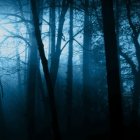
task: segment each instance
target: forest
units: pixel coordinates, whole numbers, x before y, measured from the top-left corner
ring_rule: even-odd
[[[0,0],[0,140],[97,140],[140,139],[140,58],[140,0]]]

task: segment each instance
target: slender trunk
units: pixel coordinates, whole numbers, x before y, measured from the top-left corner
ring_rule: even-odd
[[[59,19],[58,32],[56,46],[55,54],[52,59],[50,73],[51,73],[51,77],[53,84],[54,88],[56,83],[58,71],[59,67],[59,63],[61,52],[61,46],[63,34],[63,27],[65,20],[65,16],[68,9],[69,5],[67,1],[68,0],[63,0],[62,3],[62,8],[61,13]]]
[[[20,56],[18,46],[16,46],[16,51],[17,61],[17,65],[18,73],[17,71],[18,83],[18,92],[19,92],[23,91],[21,89],[21,78],[20,65]]]
[[[67,124],[67,128],[68,136],[71,136],[71,122],[72,106],[72,93],[73,89],[72,91],[73,83],[73,61],[72,63],[73,57],[73,1],[71,1],[70,6],[70,20],[69,25],[70,23],[69,36],[70,41],[69,44],[69,53],[68,58],[67,73],[67,80],[66,95],[67,93],[66,97],[67,96],[66,100],[67,104],[66,106]]]
[[[23,91],[21,89],[21,78],[20,65],[20,60],[19,47],[19,42],[16,46],[15,50],[16,54],[16,58],[17,72],[17,76],[18,82],[17,80],[17,85],[18,89],[17,87],[18,92],[19,92]],[[16,24],[15,26],[16,32],[20,31],[19,30],[19,28]],[[17,21],[17,17],[15,17],[15,21]],[[15,12],[16,12],[16,11],[15,10]]]
[[[35,96],[36,90],[35,86],[36,88],[37,72],[37,49],[34,35],[31,32],[30,35],[31,45],[29,49],[28,62],[29,67],[28,68],[29,72],[28,70],[28,75],[27,84],[28,82],[27,89],[27,120],[28,125],[29,139],[31,140],[35,139]]]
[[[132,115],[132,128],[135,129],[133,132],[137,130],[136,129],[138,128],[140,122],[139,121],[139,107],[140,93],[139,82],[140,84],[140,71],[138,71],[134,76],[134,84],[133,97],[132,112],[131,111]]]
[[[50,44],[51,50],[51,63],[54,63],[56,62],[53,62],[53,58],[55,54],[55,37],[56,27],[56,23],[55,22],[56,18],[55,9],[56,11],[55,4],[55,0],[52,0],[50,4],[50,18],[49,16],[50,20],[50,40],[51,46]],[[51,71],[53,68],[54,67],[51,67]]]
[[[43,70],[46,82],[46,84],[48,91],[49,98],[51,110],[52,120],[52,126],[54,137],[55,140],[60,140],[61,138],[60,139],[59,125],[58,127],[57,112],[55,102],[54,91],[50,75],[48,67],[48,61],[45,55],[44,49],[44,45],[41,38],[41,32],[39,26],[39,19],[36,9],[37,8],[36,1],[32,0],[30,1],[31,3],[31,7],[33,18],[34,27],[35,31],[35,36],[38,47],[39,54],[41,59],[42,67],[43,65]]]
[[[2,80],[0,77],[0,139],[2,140],[6,140],[6,134],[7,130],[6,132],[6,127],[4,115],[3,108],[3,101],[2,100],[4,92]],[[0,56],[1,54],[1,47],[0,49]]]
[[[26,22],[25,17],[23,12],[23,8],[22,5],[21,0],[18,0],[18,3],[21,16],[23,17],[25,26],[27,31],[29,35],[30,45],[28,45],[29,49],[28,47],[28,68],[27,66],[28,72],[26,73],[27,75],[27,79],[26,77],[27,83],[27,92],[26,90],[27,94],[27,123],[28,135],[30,140],[34,140],[35,138],[35,96],[36,88],[35,90],[36,84],[36,78],[37,70],[36,72],[37,66],[37,61],[36,63],[37,57],[37,49],[34,49],[34,46],[36,46],[36,43],[34,37],[35,39],[33,32],[30,27],[28,23]]]
[[[133,97],[132,112],[132,120],[133,130],[134,128],[137,129],[139,121],[138,122],[139,118],[139,107],[140,91],[139,85],[140,79],[140,45],[138,39],[139,41],[139,30],[136,29],[136,27],[133,22],[131,18],[131,0],[126,0],[126,5],[127,15],[128,21],[133,33],[132,32],[132,37],[134,45],[136,52],[136,56],[138,63],[138,71],[134,73],[134,88]]]
[[[2,140],[6,140],[6,126],[5,122],[3,108],[2,103],[2,99],[0,96],[0,139]],[[1,81],[0,80],[0,82],[1,82]]]
[[[106,62],[107,74],[108,92],[108,98],[110,117],[110,125],[111,139],[117,139],[122,138],[123,130],[123,121],[122,104],[121,97],[120,82],[120,78],[118,54],[116,37],[115,28],[114,16],[113,5],[113,0],[107,0],[109,1],[102,0],[102,8],[103,24],[104,36],[105,48]]]
[[[39,60],[37,47],[37,43],[35,37],[34,32],[30,26],[25,22],[25,24],[27,31],[29,34],[30,46],[27,47],[29,47],[28,58],[29,58],[28,62],[29,66],[28,78],[27,93],[27,114],[28,126],[29,138],[30,140],[34,140],[36,135],[35,122],[36,124],[35,112],[35,104],[37,100],[36,99],[37,87],[38,89],[37,82],[37,78],[39,66]],[[38,7],[37,10],[38,16],[40,13],[40,17],[39,21],[41,27],[42,23],[43,10],[41,10],[43,4],[43,0],[41,0],[37,2]],[[23,17],[24,19],[24,16],[21,3],[19,3],[20,5],[20,10]]]
[[[91,28],[90,28],[91,26],[89,5],[89,0],[85,0],[85,7],[84,24],[84,32],[83,49],[83,97],[84,113],[84,129],[85,127],[88,132],[88,127],[90,123],[88,117],[90,113],[90,96],[89,98],[90,92],[90,81],[91,83],[90,78],[90,52],[87,50],[90,50],[91,42]]]

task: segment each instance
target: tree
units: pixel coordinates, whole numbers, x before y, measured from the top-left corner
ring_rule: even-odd
[[[37,84],[37,71],[39,66],[38,64],[39,60],[38,59],[37,46],[35,38],[34,31],[33,31],[31,26],[26,20],[23,10],[22,2],[21,0],[17,0],[18,6],[19,6],[19,10],[20,14],[23,19],[23,22],[26,28],[27,32],[29,36],[30,45],[29,43],[28,48],[28,64],[27,81],[27,113],[27,127],[28,131],[29,139],[32,139],[31,140],[35,138],[35,133],[36,135],[35,128],[35,101],[36,89],[38,88],[35,88]],[[30,17],[31,19],[31,15],[30,13]]]
[[[1,97],[0,97],[0,139],[6,140],[6,124],[5,124],[4,112],[3,112],[3,101],[2,101],[2,95],[1,95]],[[2,91],[1,94],[4,94],[2,92],[4,92]],[[0,82],[1,85],[2,85],[1,81]],[[3,89],[0,89],[3,90]],[[2,87],[1,87],[2,88]]]
[[[55,9],[56,11],[55,4],[55,0],[51,0],[50,3],[50,42],[51,46],[50,44],[51,50],[51,61],[53,64],[53,58],[55,54],[54,55],[55,51],[55,48],[56,50],[55,46],[55,42],[56,32],[55,34],[56,30],[56,23],[55,22],[56,18],[55,20],[56,16],[55,11],[56,13]],[[52,67],[51,69],[53,69]]]
[[[67,72],[67,80],[66,95],[67,93],[66,97],[67,96],[66,102],[66,106],[67,122],[67,131],[69,136],[71,136],[70,131],[71,133],[71,123],[72,107],[72,100],[73,84],[73,0],[71,0],[70,3],[70,11],[69,15],[70,19],[69,24],[70,25],[69,32],[69,52],[68,57]]]
[[[126,0],[126,4],[127,16],[130,27],[132,31],[132,38],[136,52],[136,56],[138,63],[138,69],[136,69],[136,65],[135,67],[132,66],[135,65],[133,62],[132,60],[131,63],[132,61],[131,65],[130,65],[132,69],[134,72],[133,71],[134,77],[134,84],[133,99],[132,114],[132,122],[133,128],[137,129],[139,114],[138,116],[139,112],[138,114],[139,110],[139,104],[140,90],[139,86],[140,78],[140,46],[139,42],[138,38],[139,40],[140,29],[140,25],[135,25],[132,20],[131,17],[131,0]]]
[[[69,7],[69,3],[68,0],[62,0],[62,7],[61,12],[59,18],[58,31],[57,35],[57,39],[55,49],[55,50],[53,57],[51,54],[52,59],[50,69],[51,76],[53,84],[54,88],[56,83],[58,71],[59,67],[59,63],[61,52],[61,46],[63,34],[63,28],[65,20],[65,16]]]
[[[118,138],[122,137],[123,131],[123,123],[122,104],[121,98],[120,81],[119,64],[118,55],[118,51],[116,38],[115,27],[114,15],[113,6],[113,2],[112,0],[108,0],[108,1],[103,0],[101,1],[102,5],[102,9],[103,23],[104,39],[105,47],[106,63],[107,75],[108,93],[109,110],[110,114],[110,125],[111,137],[112,139],[117,137]]]
[[[91,89],[90,84],[91,81],[90,76],[90,51],[89,51],[91,48],[92,33],[92,29],[91,25],[92,25],[91,17],[90,2],[89,0],[85,0],[84,3],[84,27],[83,44],[83,97],[84,113],[84,128],[88,129],[86,128],[88,127],[90,122],[89,121],[88,117],[87,116],[89,115],[90,105],[90,97],[89,99],[90,93],[90,87]]]
[[[139,111],[139,104],[140,90],[138,84],[140,80],[140,67],[139,69],[140,63],[140,45],[138,40],[140,31],[140,25],[133,22],[132,5],[134,1],[135,4],[135,1],[127,0],[123,2],[125,2],[126,10],[127,11],[125,11],[128,23],[128,25],[131,31],[130,35],[132,39],[132,41],[134,45],[136,57],[138,63],[136,65],[134,61],[133,62],[133,58],[132,54],[131,57],[127,52],[123,52],[121,47],[119,51],[121,56],[125,59],[126,63],[128,63],[130,67],[132,76],[133,76],[133,80],[134,84],[132,92],[132,106],[131,117],[132,121],[131,124],[133,132],[136,133],[136,131],[138,128]],[[117,20],[118,24],[120,23]],[[117,15],[119,16],[118,12]],[[117,30],[119,30],[118,28]]]
[[[45,78],[46,84],[48,91],[50,104],[51,110],[52,122],[52,126],[54,138],[56,140],[60,140],[61,138],[60,139],[59,125],[58,127],[57,113],[55,103],[54,90],[52,82],[50,75],[49,69],[48,66],[48,61],[45,55],[44,49],[44,45],[42,41],[40,27],[39,20],[39,16],[37,12],[37,6],[36,1],[32,0],[30,0],[31,4],[31,9],[33,18],[34,32],[36,40],[38,46],[38,50],[41,61],[43,68],[43,70]]]

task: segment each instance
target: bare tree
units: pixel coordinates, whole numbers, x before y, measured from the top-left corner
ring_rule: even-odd
[[[52,126],[54,138],[55,140],[59,140],[61,139],[60,136],[59,127],[58,125],[57,114],[55,102],[54,91],[53,85],[51,79],[49,70],[48,65],[48,61],[45,55],[44,49],[44,45],[41,38],[41,34],[39,20],[39,16],[37,12],[37,6],[36,1],[32,0],[30,1],[31,3],[31,9],[33,17],[33,22],[35,33],[34,31],[36,40],[38,46],[38,50],[41,61],[43,67],[44,77],[45,75],[46,84],[48,91],[50,104],[51,110],[52,122]]]
[[[58,28],[57,39],[55,49],[54,55],[53,56],[51,55],[52,58],[50,70],[51,74],[52,81],[53,83],[54,88],[55,86],[55,85],[57,77],[59,67],[59,63],[61,52],[61,46],[63,34],[63,28],[65,20],[65,16],[69,7],[69,3],[68,0],[62,0],[62,7],[61,12],[59,18],[59,23]]]

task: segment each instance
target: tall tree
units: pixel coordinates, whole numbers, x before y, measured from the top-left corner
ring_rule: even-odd
[[[22,0],[17,0],[17,1],[19,8],[19,12],[23,19],[24,24],[26,28],[27,32],[29,36],[30,45],[29,43],[28,48],[28,64],[27,81],[27,112],[27,126],[29,139],[31,140],[35,139],[35,108],[35,100],[36,86],[37,72],[38,62],[37,47],[34,46],[37,46],[34,33],[31,26],[29,24],[26,20],[23,10]],[[31,14],[30,17],[31,19]]]
[[[58,29],[56,43],[55,52],[53,56],[51,56],[52,58],[50,70],[51,74],[52,82],[53,82],[53,86],[55,86],[56,81],[59,67],[59,63],[61,52],[61,46],[63,34],[63,28],[65,20],[65,16],[69,7],[69,3],[68,0],[62,0],[62,4],[60,5],[62,5],[61,12],[59,18]]]
[[[120,81],[120,75],[118,55],[118,51],[116,38],[115,27],[114,15],[113,6],[113,0],[109,0],[107,1],[103,0],[101,1],[102,5],[102,8],[103,24],[104,37],[105,49],[106,61],[107,75],[108,93],[109,110],[110,114],[110,123],[111,139],[115,138],[121,138],[123,133],[123,123],[122,104],[121,98]]]
[[[53,64],[53,58],[55,54],[55,40],[56,34],[55,36],[56,32],[55,34],[56,30],[56,22],[55,24],[56,19],[56,15],[55,11],[56,13],[55,8],[56,10],[55,5],[55,0],[51,0],[50,3],[50,18],[49,16],[50,20],[50,42],[51,46],[50,44],[51,50],[51,61]],[[53,69],[52,66],[51,69]]]
[[[67,72],[67,85],[66,89],[67,97],[66,103],[67,102],[66,108],[67,120],[67,131],[69,135],[70,136],[71,136],[70,131],[71,133],[71,122],[72,106],[72,100],[73,84],[73,0],[70,0],[70,11],[69,15],[70,13],[69,18],[70,16],[69,25],[70,25],[69,32],[69,49],[68,53],[69,51],[68,57]]]
[[[139,106],[140,90],[139,86],[140,80],[140,48],[139,39],[140,29],[140,25],[135,25],[132,20],[131,15],[131,7],[132,5],[131,0],[126,0],[126,4],[127,16],[130,27],[132,31],[132,38],[136,52],[136,56],[138,64],[138,66],[137,70],[135,65],[132,60],[131,63],[129,63],[132,69],[134,77],[134,85],[133,98],[132,113],[132,124],[135,129],[137,129],[138,125],[139,113]]]
[[[85,124],[84,128],[88,129],[86,128],[88,127],[90,122],[87,121],[89,121],[88,117],[90,108],[90,81],[91,83],[90,78],[90,51],[89,51],[91,47],[92,31],[91,24],[92,24],[91,20],[90,16],[91,18],[90,4],[90,0],[84,0],[84,29],[83,46],[83,98],[84,114],[84,126]]]
[[[54,90],[53,85],[51,79],[49,70],[48,65],[48,61],[45,55],[44,46],[43,42],[42,41],[40,27],[39,20],[39,16],[37,12],[37,5],[36,1],[32,0],[30,0],[31,4],[31,8],[33,19],[34,30],[35,36],[36,41],[38,46],[38,50],[41,61],[43,68],[43,70],[45,78],[46,84],[48,91],[49,98],[51,110],[52,122],[52,126],[54,138],[56,140],[60,140],[61,138],[60,139],[59,125],[58,127],[57,112],[55,103]]]

